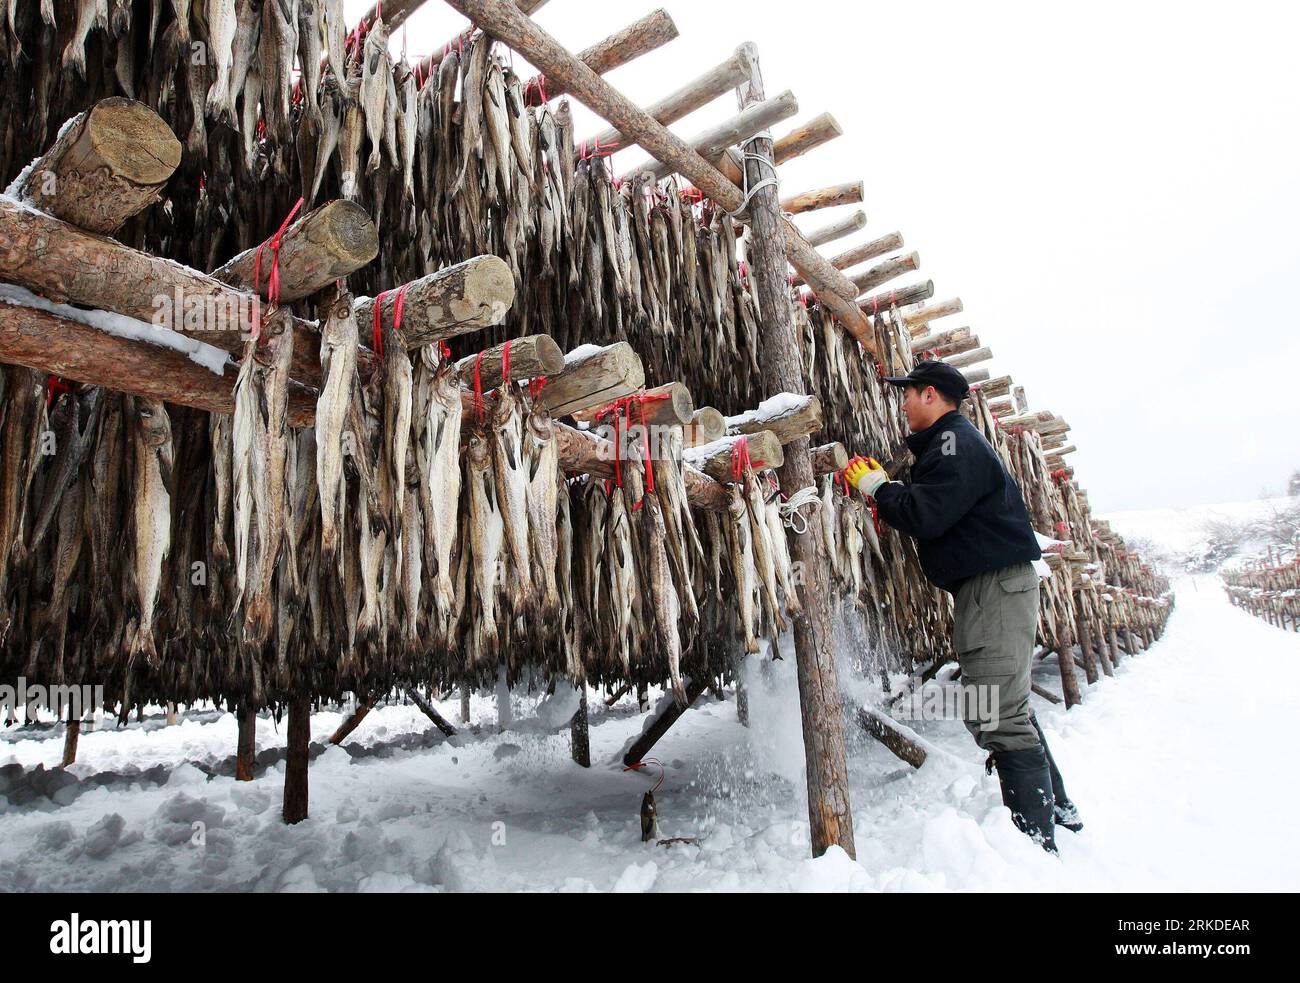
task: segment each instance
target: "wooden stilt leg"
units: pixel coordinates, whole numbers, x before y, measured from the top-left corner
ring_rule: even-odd
[[[410,688],[406,691],[408,696],[417,706],[435,725],[445,736],[450,737],[456,734],[455,728],[425,699],[414,689],[414,688]]]
[[[628,766],[640,762],[655,744],[681,716],[684,710],[673,700],[658,718],[647,728],[624,756],[624,764]],[[688,707],[706,689],[707,679],[702,677],[699,681],[692,679],[687,686],[687,697]]]
[[[253,771],[256,749],[255,741],[256,721],[256,711],[251,707],[241,705],[237,712],[238,729],[236,763],[236,781],[252,781]]]
[[[570,721],[571,754],[574,761],[583,767],[591,767],[589,732],[588,705],[586,687],[585,683],[581,685],[580,704]]]
[[[309,697],[296,697],[289,703],[287,732],[288,750],[286,763],[282,820],[287,824],[294,824],[308,818],[308,774],[311,706]]]
[[[357,707],[349,717],[343,721],[330,738],[331,744],[340,745],[356,728],[365,718],[375,705],[375,697],[368,697],[359,701]]]
[[[67,725],[61,766],[65,768],[72,764],[76,759],[78,743],[82,722],[78,719],[70,719]]]

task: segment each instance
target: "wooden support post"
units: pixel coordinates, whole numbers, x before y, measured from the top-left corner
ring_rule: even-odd
[[[166,707],[166,726],[175,726],[177,723],[177,704],[173,701],[168,701]]]
[[[1062,698],[1051,692],[1037,683],[1031,683],[1031,691],[1036,694],[1054,704],[1058,705],[1062,703]]]
[[[856,181],[800,193],[781,200],[779,206],[782,212],[789,214],[800,214],[829,207],[861,203],[864,199],[864,182]]]
[[[513,276],[505,260],[486,254],[410,282],[404,295],[401,336],[411,350],[431,343],[502,323],[513,304],[515,293]],[[386,325],[393,323],[398,290],[388,290],[381,295],[381,317]],[[372,323],[375,298],[357,298],[356,309],[358,324],[366,328]]]
[[[470,689],[468,684],[462,683],[460,687],[460,718],[462,723],[467,725],[470,721]]]
[[[680,706],[675,700],[669,701],[667,706],[660,716],[647,727],[624,755],[623,762],[625,766],[630,766],[643,760],[645,755],[695,701],[705,689],[707,685],[707,677],[703,675],[698,679],[690,678],[686,684],[687,707]]]
[[[634,23],[577,54],[576,59],[598,77],[666,44],[678,36],[678,28],[664,9],[657,9]],[[525,89],[530,105],[539,105],[543,89],[549,101],[567,93],[569,89],[564,79],[544,71],[543,75],[530,80]],[[496,31],[488,31],[497,37]]]
[[[691,183],[727,211],[736,212],[744,205],[744,192],[658,122],[636,106],[509,3],[499,0],[446,0],[450,4],[495,37],[519,51],[547,75],[549,92],[555,81],[567,87],[574,96]],[[790,262],[817,292],[821,303],[836,316],[861,344],[874,352],[875,341],[872,327],[852,301],[853,285],[812,247],[793,224],[785,220],[785,249]]]
[[[689,147],[706,160],[716,159],[730,147],[748,139],[755,134],[768,129],[775,123],[793,116],[798,112],[798,103],[792,92],[787,91],[774,98],[751,106],[744,111],[697,135],[688,141]],[[654,181],[662,180],[674,172],[671,166],[651,158],[628,170],[621,179],[649,174]]]
[[[764,400],[757,408],[725,419],[728,434],[751,434],[766,430],[772,432],[783,446],[821,430],[823,417],[821,402],[817,396],[781,393]]]
[[[329,739],[331,744],[340,745],[357,727],[375,706],[375,697],[367,697],[359,700],[354,710],[339,726]]]
[[[332,201],[296,218],[280,238],[278,265],[279,302],[286,303],[305,298],[370,263],[379,252],[378,230],[363,207],[356,202],[341,199]],[[273,233],[265,242],[244,251],[213,272],[214,277],[231,285],[258,291],[264,299],[269,299]]]
[[[585,682],[580,685],[580,699],[579,706],[570,721],[571,756],[578,765],[587,768],[591,766],[589,730],[588,702]]]
[[[289,700],[287,735],[287,750],[282,818],[286,824],[294,824],[308,818],[308,779],[311,703],[309,697],[299,696]]]
[[[738,54],[733,54],[730,58],[666,97],[646,108],[645,112],[662,125],[667,126],[706,105],[714,99],[735,88],[744,79],[747,69]],[[616,128],[610,127],[585,142],[597,146],[623,146],[626,142],[624,135]]]
[[[1057,650],[1058,658],[1058,666],[1062,680],[1062,688],[1067,710],[1071,707],[1081,703],[1082,699],[1073,657],[1073,637],[1069,628],[1063,625],[1059,629],[1059,637]]]
[[[869,707],[859,706],[856,717],[859,726],[899,758],[915,768],[921,768],[927,757],[925,750],[897,729],[891,718]]]
[[[554,376],[565,369],[565,355],[550,336],[542,334],[523,337],[502,343],[478,354],[466,356],[456,362],[456,372],[462,386],[474,387],[476,371],[485,389],[494,388],[502,378],[502,370],[507,349],[509,353],[509,378],[513,380],[529,379],[538,376]]]
[[[792,535],[792,559],[808,572],[798,588],[803,613],[794,618],[795,651],[806,762],[811,849],[815,857],[837,844],[853,857],[855,853],[843,727],[843,709],[837,677],[829,597],[830,565],[821,522],[808,522],[802,533]],[[783,221],[776,187],[757,187],[749,206],[753,272],[759,298],[763,383],[765,391],[803,393],[806,386],[787,281],[789,223]],[[784,446],[784,462],[778,473],[783,492],[788,496],[815,484],[807,436]],[[772,159],[772,141],[757,138],[749,144],[746,163],[747,176],[751,189],[771,173],[774,167],[755,158]],[[738,91],[741,107],[765,98],[756,47],[747,44],[744,49],[752,67],[748,84]],[[843,279],[818,253],[817,262]],[[816,287],[817,281],[805,270],[803,276]]]
[[[1083,602],[1081,593],[1076,591],[1074,595],[1074,603],[1075,619],[1078,630],[1078,639],[1086,677],[1088,684],[1095,684],[1099,678],[1097,660],[1092,648],[1091,629]]]
[[[1118,665],[1120,660],[1115,628],[1113,624],[1108,626],[1107,631],[1107,637],[1111,660],[1114,665]]]
[[[81,719],[69,719],[66,727],[63,753],[60,766],[66,768],[75,763],[81,727]]]
[[[46,154],[28,170],[14,197],[86,231],[106,235],[112,235],[128,219],[159,199],[162,188],[180,163],[182,147],[166,123],[149,106],[121,97],[111,97],[98,103],[69,122]]]
[[[790,160],[798,157],[825,143],[842,135],[844,131],[830,113],[824,113],[774,141],[774,160],[778,166]]]
[[[255,761],[256,749],[255,735],[257,714],[254,708],[241,704],[237,710],[237,745],[235,767],[235,781],[253,781],[253,769]]]
[[[452,737],[457,733],[455,728],[413,687],[406,689],[406,694],[412,701],[434,724],[446,737]]]
[[[864,210],[856,210],[849,215],[836,220],[808,233],[806,239],[810,246],[817,247],[830,243],[862,229],[866,225],[867,219]],[[800,276],[798,282],[803,282]]]

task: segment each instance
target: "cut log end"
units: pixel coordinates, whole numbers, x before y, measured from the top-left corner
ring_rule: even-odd
[[[154,185],[166,182],[179,165],[181,157],[181,144],[158,114],[143,104],[123,97],[113,97],[98,104],[90,111],[86,123],[86,136],[97,155],[120,177],[135,184]]]

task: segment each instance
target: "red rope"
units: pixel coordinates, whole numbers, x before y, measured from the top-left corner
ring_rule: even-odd
[[[646,758],[631,764],[623,769],[624,772],[629,771],[637,771],[645,768],[647,764],[652,764],[656,765],[660,768],[661,772],[659,779],[656,783],[650,790],[651,793],[655,792],[662,786],[665,779],[666,770],[661,762],[656,758]]]
[[[47,378],[47,389],[46,398],[47,410],[57,400],[58,396],[65,393],[70,395],[74,392],[73,385],[59,376],[51,374]]]
[[[267,300],[273,307],[278,305],[280,288],[279,263],[279,254],[283,236],[289,225],[306,200],[301,196],[282,223],[278,230],[270,239],[259,246],[255,255],[254,276],[254,293],[260,295],[260,282],[261,262],[263,249],[269,247],[272,255],[270,273],[268,279]],[[257,303],[254,303],[254,321],[252,334],[255,341],[260,335],[261,321]]]
[[[482,422],[484,417],[483,394],[481,375],[481,363],[486,351],[481,350],[476,356],[474,366],[474,396],[477,415],[480,423]]]
[[[503,383],[510,382],[509,369],[509,358],[511,341],[507,340],[504,344],[503,348],[502,363],[502,377]]]
[[[635,400],[639,407],[644,439],[647,423],[643,404],[671,398],[669,393],[649,394],[642,392],[622,397],[608,404],[597,412],[595,419],[599,420],[608,416],[614,419],[615,487],[623,488],[621,473],[621,431],[625,429],[631,414],[631,406]],[[654,492],[654,477],[648,438],[643,440],[647,492]],[[642,502],[638,502],[630,507],[634,510],[641,507]]]

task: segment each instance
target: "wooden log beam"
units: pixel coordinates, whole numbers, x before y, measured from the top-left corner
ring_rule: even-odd
[[[871,708],[859,706],[856,717],[859,726],[899,758],[915,768],[921,768],[927,757],[925,749],[901,732],[890,717]]]
[[[814,475],[820,476],[829,473],[838,473],[848,466],[849,455],[845,446],[838,441],[811,448],[810,453]]]
[[[779,165],[804,154],[842,135],[844,131],[830,113],[824,113],[775,140],[773,151],[775,163]]]
[[[1028,407],[1024,386],[1013,386],[1012,390],[1012,394],[1017,408],[1016,412],[1024,412]]]
[[[861,203],[864,199],[864,184],[861,180],[807,191],[780,200],[781,212],[788,214],[801,214],[829,207]]]
[[[928,322],[963,311],[963,303],[958,297],[944,302],[926,307],[920,310],[903,314],[903,321],[913,335],[925,331]]]
[[[945,357],[944,361],[948,364],[958,368],[969,367],[992,358],[991,348],[981,347],[973,350]]]
[[[412,701],[434,724],[446,737],[453,737],[458,731],[425,699],[412,687],[406,690],[407,695]]]
[[[644,424],[648,426],[684,426],[692,422],[695,409],[692,395],[687,387],[679,382],[672,382],[645,390],[643,403],[631,409],[627,425],[632,426]],[[612,419],[608,412],[611,404],[607,403],[600,406],[574,412],[573,417],[577,422],[592,425],[612,423]]]
[[[737,52],[726,60],[661,100],[646,108],[645,112],[662,125],[667,126],[700,108],[737,86],[746,76],[747,68]],[[584,142],[601,146],[623,145],[627,139],[617,128],[610,127]]]
[[[911,342],[911,350],[915,354],[932,350],[942,349],[955,343],[970,339],[972,335],[968,326],[961,327],[913,338]]]
[[[823,413],[820,399],[814,395],[798,395],[790,393],[782,393],[764,400],[757,408],[726,418],[727,434],[751,434],[763,431],[772,431],[782,446],[821,430],[823,423]]]
[[[342,722],[329,739],[330,743],[336,745],[341,745],[346,739],[366,717],[376,704],[372,696],[359,701],[354,711]]]
[[[642,733],[625,754],[623,760],[624,765],[629,767],[642,761],[645,756],[708,686],[707,674],[701,674],[699,680],[692,678],[687,681],[686,687],[687,705],[683,707],[675,701],[670,701],[665,709]]]
[[[933,297],[934,281],[928,280],[910,286],[860,299],[857,303],[859,308],[864,312],[873,315],[886,311],[896,306],[900,308]]]
[[[990,374],[988,368],[970,368],[960,370],[969,384],[981,383],[989,380]]]
[[[541,401],[555,418],[567,416],[591,407],[602,406],[639,390],[644,386],[644,369],[639,355],[625,341],[602,347],[584,346],[565,355],[565,367],[549,379],[541,394]]]
[[[475,384],[476,371],[484,389],[494,388],[502,378],[507,350],[509,354],[509,370],[506,377],[515,381],[542,376],[549,377],[563,371],[565,367],[564,353],[549,335],[539,334],[510,340],[476,354],[467,356],[457,361],[454,367],[461,385],[472,388]]]
[[[830,264],[837,269],[845,270],[887,254],[903,247],[903,238],[900,233],[895,232],[866,243],[861,244],[834,256],[829,259]],[[796,278],[795,285],[803,285],[802,278]]]
[[[727,436],[711,443],[687,450],[684,455],[685,461],[707,476],[719,482],[732,482],[734,473],[735,451],[740,441],[747,441],[749,456],[755,470],[779,468],[784,462],[784,453],[779,439],[772,432],[760,430],[746,435]]]
[[[898,276],[918,269],[920,264],[918,252],[913,252],[894,257],[876,265],[861,273],[849,274],[849,278],[861,293],[872,291]]]
[[[515,290],[513,275],[505,261],[495,256],[485,254],[409,282],[404,297],[400,335],[411,350],[441,340],[502,323],[514,302]],[[373,320],[373,307],[377,300],[381,303],[381,317],[386,324],[391,324],[395,315],[398,289],[382,292],[379,298],[360,297],[356,303],[356,315],[362,331],[367,331]]]
[[[180,163],[181,145],[161,116],[145,105],[123,97],[110,97],[75,117],[62,131],[49,150],[28,171],[16,189],[16,198],[86,231],[110,236],[128,219],[159,199],[162,189]]]
[[[282,817],[285,824],[294,824],[308,818],[308,777],[311,703],[308,697],[293,697],[289,702],[287,734],[287,752],[285,772]]]
[[[796,115],[798,111],[798,103],[793,93],[787,90],[774,98],[748,107],[736,115],[696,135],[687,144],[707,161],[718,158],[730,147],[750,139],[753,135],[768,129],[775,123]],[[674,172],[672,167],[650,157],[631,169],[622,178],[650,175],[654,181],[662,180]]]
[[[421,77],[428,78],[448,51],[461,49],[470,42],[477,27],[472,23],[458,34],[434,49],[431,53],[419,62],[417,68]],[[530,16],[546,4],[550,0],[514,0],[515,5],[526,15]],[[418,4],[427,0],[406,0]]]
[[[692,421],[683,428],[684,447],[693,447],[719,439],[726,434],[725,417],[715,407],[705,406],[696,409],[692,417]]]
[[[0,302],[0,362],[21,365],[44,373],[83,383],[213,412],[234,413],[234,366],[221,376],[191,360],[186,353],[160,345],[112,335],[86,323],[38,309]],[[298,386],[290,387],[289,422],[294,427],[310,426],[315,414],[315,394]]]
[[[296,218],[280,238],[278,269],[280,303],[286,303],[305,298],[370,263],[378,253],[379,244],[377,228],[364,208],[356,202],[339,198]],[[244,251],[214,271],[213,276],[229,284],[258,292],[263,299],[268,299],[275,233],[261,244]]]
[[[843,218],[837,219],[807,234],[806,241],[813,247],[819,247],[849,235],[865,227],[867,220],[865,212],[860,209]],[[799,282],[804,282],[800,276]]]
[[[988,397],[995,397],[1004,395],[1009,392],[1011,384],[1011,376],[1001,376],[972,386],[972,389],[978,389]]]
[[[578,53],[576,59],[598,76],[602,75],[666,44],[678,36],[678,28],[665,10],[657,9],[629,26]],[[571,91],[563,78],[543,69],[543,73],[528,82],[524,89],[530,105],[540,105],[543,89],[548,100],[552,100]],[[493,31],[488,32],[509,44],[505,38]]]
[[[590,431],[582,430],[557,422],[554,428],[560,467],[567,474],[588,474],[598,478],[613,478],[615,474],[614,462],[615,454],[613,443]],[[707,476],[689,464],[682,470],[689,504],[694,507],[717,511],[726,511],[730,502],[730,493],[723,484]],[[730,472],[726,478],[730,482]]]
[[[678,138],[602,79],[592,68],[570,53],[511,4],[499,0],[446,0],[450,4],[494,36],[515,49],[544,72],[549,80],[563,84],[576,98],[686,179],[730,213],[739,211],[744,202],[743,191]],[[852,284],[821,257],[792,223],[786,221],[784,250],[792,265],[821,296],[822,303],[837,316],[860,343],[874,351],[874,336],[870,325],[852,301]]]

